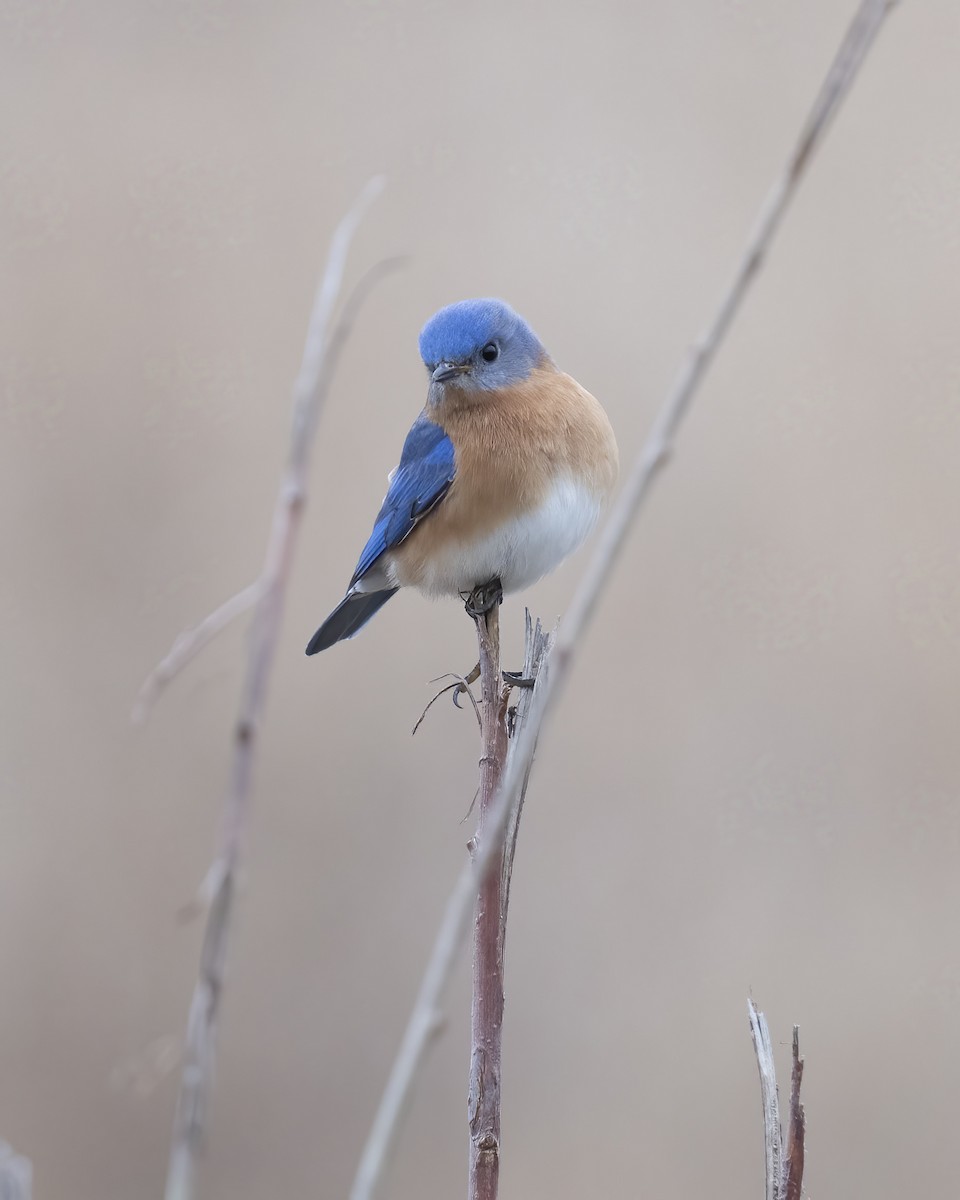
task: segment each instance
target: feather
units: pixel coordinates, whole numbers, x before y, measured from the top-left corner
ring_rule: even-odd
[[[455,473],[455,456],[453,443],[441,427],[422,413],[408,433],[397,468],[391,473],[388,489],[370,537],[361,554],[350,585],[354,586],[368,573],[385,552],[397,546],[410,534],[417,524],[443,497],[453,481]]]
[[[394,594],[399,589],[395,587],[373,592],[349,592],[328,617],[314,635],[307,646],[306,655],[314,655],[341,640],[353,637]]]

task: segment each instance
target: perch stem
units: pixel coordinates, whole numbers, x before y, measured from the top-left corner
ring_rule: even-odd
[[[481,672],[482,745],[478,827],[472,846],[474,853],[485,837],[497,838],[501,848],[493,854],[501,866],[481,873],[474,919],[473,988],[471,1015],[471,1046],[469,1096],[470,1155],[468,1197],[472,1200],[495,1200],[498,1192],[500,1121],[501,1042],[504,1001],[503,980],[503,957],[505,912],[502,862],[504,830],[490,827],[487,816],[501,783],[507,752],[506,701],[502,688],[500,662],[499,605],[495,604],[485,612],[476,616]]]

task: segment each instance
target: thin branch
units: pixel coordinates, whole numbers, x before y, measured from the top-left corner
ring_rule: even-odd
[[[477,896],[477,869],[469,860],[460,872],[453,894],[445,910],[412,1011],[362,1154],[350,1193],[350,1200],[372,1200],[390,1161],[408,1104],[413,1085],[432,1042],[443,1025],[440,1004],[456,965],[457,957]],[[524,689],[520,699],[507,754],[508,768],[532,701],[545,678],[546,652],[549,640],[543,633],[539,621],[534,629],[528,617],[524,675],[535,680],[534,689]],[[475,858],[484,862],[493,848],[486,837],[475,851]],[[513,860],[509,851],[504,865],[505,879]],[[524,781],[518,806],[522,804],[526,789]]]
[[[525,609],[525,653],[522,675],[523,679],[538,679],[547,668],[555,635],[544,633],[540,618],[533,622],[529,609]],[[526,790],[525,785],[509,815],[504,841],[505,849],[503,862],[502,913],[503,937],[505,942],[507,915],[516,847]],[[533,699],[533,691],[527,687],[520,689],[518,702],[515,709],[508,712],[508,732],[513,738],[525,724]]]
[[[309,457],[318,416],[327,393],[336,350],[343,344],[357,305],[345,312],[335,335],[329,332],[351,240],[369,205],[382,190],[383,180],[376,177],[367,184],[334,233],[326,267],[310,317],[303,359],[295,387],[291,435],[287,464],[277,499],[262,572],[258,581],[246,673],[234,734],[231,775],[225,800],[219,852],[208,876],[211,895],[198,976],[190,1008],[165,1192],[166,1200],[190,1200],[194,1193],[196,1158],[202,1142],[211,1087],[217,1024],[241,843],[249,807],[256,736],[264,709],[268,682],[280,626],[293,551],[306,497]]]
[[[782,1186],[783,1200],[801,1200],[805,1150],[805,1113],[800,1097],[804,1063],[799,1054],[799,1031],[797,1025],[793,1027],[791,1085],[787,1138],[783,1159]]]
[[[765,1179],[765,1200],[800,1200],[802,1190],[804,1161],[805,1120],[800,1095],[804,1062],[799,1055],[799,1033],[797,1025],[793,1027],[791,1084],[789,1115],[786,1147],[783,1140],[772,1043],[766,1018],[751,998],[748,1002],[748,1014],[760,1079],[764,1129]]]
[[[505,946],[510,889],[525,788],[521,790],[505,828],[495,835],[487,828],[489,811],[507,763],[509,728],[507,716],[511,687],[501,685],[499,622],[499,609],[495,608],[477,621],[482,693],[482,747],[478,830],[470,845],[473,856],[484,839],[496,835],[499,842],[500,870],[493,869],[480,873],[474,923],[473,984],[471,1014],[471,1048],[468,1108],[471,1142],[468,1179],[468,1200],[498,1200],[501,1115],[501,1058],[504,993]],[[526,609],[524,679],[537,679],[549,644],[538,619],[534,630],[530,614]],[[524,688],[514,714],[513,729],[524,721],[532,699],[528,688]]]
[[[471,1021],[471,1048],[468,1099],[470,1142],[468,1200],[496,1200],[498,1194],[501,1097],[501,1057],[504,998],[503,975],[503,939],[506,915],[503,893],[503,835],[499,835],[501,869],[486,871],[480,876],[474,918],[474,940]],[[503,691],[500,662],[499,603],[485,614],[476,618],[481,686],[482,742],[478,828],[470,846],[473,855],[488,836],[487,819],[504,771],[507,752],[506,707],[509,693]]]
[[[770,189],[732,277],[710,321],[692,347],[632,469],[625,486],[606,523],[593,556],[560,631],[553,674],[554,687],[558,692],[567,677],[567,661],[587,624],[622,549],[629,530],[657,474],[673,450],[673,441],[698,389],[773,242],[781,222],[812,159],[881,26],[897,0],[862,0],[829,70],[788,161]]]
[[[782,1150],[779,1104],[772,1045],[766,1018],[751,998],[748,1003],[750,1027],[759,1071],[764,1130],[765,1174],[765,1200],[781,1200]]]
[[[170,650],[145,679],[138,694],[132,714],[132,721],[142,724],[164,689],[186,665],[237,618],[255,605],[263,592],[263,579],[259,578],[253,583],[231,597],[196,625],[179,634]]]
[[[502,784],[488,817],[489,835],[478,849],[473,864],[478,874],[491,869],[517,797],[526,784],[545,715],[566,683],[580,638],[589,624],[598,601],[611,576],[630,529],[661,467],[665,464],[682,421],[768,251],[799,184],[895,0],[862,0],[786,165],[769,192],[733,276],[707,326],[685,360],[604,527],[550,657],[550,668],[533,694],[525,722],[512,746]],[[391,1094],[392,1107],[385,1112],[386,1094],[379,1109],[350,1198],[362,1200],[372,1196],[383,1162],[368,1159],[375,1133],[374,1159],[378,1147],[390,1148],[396,1132],[390,1121],[399,1122],[403,1102],[412,1084],[411,1068],[416,1071],[426,1046],[419,1043],[411,1056],[409,1041],[414,1023],[437,1011],[458,947],[464,936],[476,893],[473,872],[463,872],[448,901],[427,970],[387,1090],[391,1091],[403,1057],[402,1083]]]

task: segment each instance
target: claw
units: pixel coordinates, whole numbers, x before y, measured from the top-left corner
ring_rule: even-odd
[[[470,676],[464,677],[451,672],[430,681],[438,682],[442,679],[452,677],[454,681],[439,690],[433,697],[426,706],[411,733],[416,733],[433,704],[446,692],[452,691],[455,704],[459,709],[458,696],[465,693],[470,699],[479,725],[482,726],[478,704],[469,685],[479,676],[479,665],[475,675],[472,671]]]
[[[458,709],[462,707],[459,702],[460,697],[469,691],[469,686],[479,679],[481,671],[479,661],[465,677],[459,677],[459,681],[454,688],[452,697],[454,704]]]
[[[502,584],[499,578],[494,578],[486,583],[476,586],[470,593],[461,594],[467,614],[476,619],[486,614],[502,602],[503,596]]]

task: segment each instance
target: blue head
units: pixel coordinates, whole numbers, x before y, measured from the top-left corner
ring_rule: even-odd
[[[421,356],[431,376],[431,393],[438,389],[441,394],[449,386],[465,390],[492,390],[518,383],[527,377],[545,356],[544,348],[535,334],[521,317],[503,301],[496,299],[474,299],[455,303],[440,310],[427,322],[420,334],[419,345]]]

